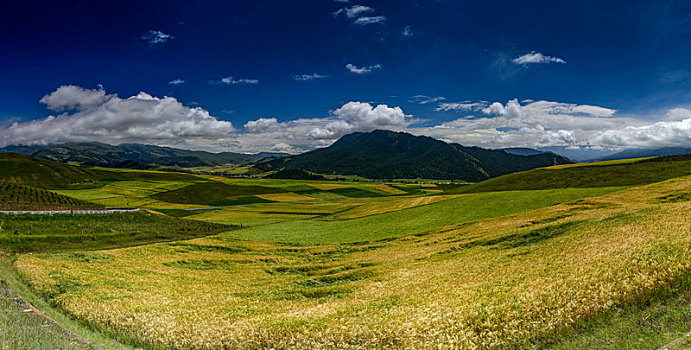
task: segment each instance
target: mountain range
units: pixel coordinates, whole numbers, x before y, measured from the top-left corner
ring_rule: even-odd
[[[230,152],[214,153],[203,151],[195,151],[141,144],[121,144],[116,146],[100,143],[66,143],[57,145],[35,146],[8,146],[0,149],[0,153],[5,152],[13,152],[41,159],[66,163],[69,162],[87,165],[117,168],[146,169],[153,169],[159,167],[178,167],[182,168],[212,166],[239,165],[258,161],[268,157],[275,157],[288,155],[280,153],[268,153],[246,154]]]
[[[415,178],[459,179],[469,181],[479,181],[509,173],[547,166],[572,163],[569,159],[549,152],[526,155],[511,154],[505,151],[463,146],[455,143],[451,144],[427,136],[415,136],[407,133],[382,130],[377,130],[367,133],[354,133],[346,135],[328,147],[315,150],[298,155],[258,162],[255,167],[265,171],[288,169],[300,169],[315,173],[326,174],[355,175],[376,179]]]

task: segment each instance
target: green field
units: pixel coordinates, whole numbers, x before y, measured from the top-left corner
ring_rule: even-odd
[[[346,182],[268,179],[241,179],[183,174],[91,169],[112,174],[95,182],[54,189],[61,195],[108,206],[129,204],[150,209],[139,213],[103,215],[0,216],[0,246],[7,254],[0,271],[12,288],[29,297],[71,329],[105,347],[246,349],[263,348],[465,348],[646,349],[659,347],[689,332],[691,299],[691,223],[688,219],[691,201],[691,161],[680,158],[550,167],[505,176],[475,184]],[[36,335],[58,343],[66,334],[47,330]]]

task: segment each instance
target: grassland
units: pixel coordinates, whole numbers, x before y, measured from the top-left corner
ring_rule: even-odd
[[[569,188],[577,188],[621,186],[634,186],[658,182],[677,177],[691,175],[691,169],[689,160],[684,158],[671,156],[658,158],[653,160],[621,160],[590,164],[577,164],[535,169],[520,173],[506,175],[491,179],[475,184],[446,191],[446,193],[468,193],[494,191]]]
[[[4,282],[0,281],[0,349],[5,350],[58,349],[73,349],[77,350],[94,348],[81,340],[76,338],[53,323],[31,312],[28,305],[19,298]]]
[[[449,224],[386,239],[361,237],[357,242],[311,245],[239,240],[227,234],[189,241],[95,252],[23,255],[16,263],[18,269],[37,291],[71,313],[90,322],[159,345],[180,348],[209,346],[239,348],[272,347],[417,347],[441,345],[448,347],[545,346],[556,341],[560,332],[582,320],[653,294],[658,289],[681,280],[690,270],[688,242],[691,225],[686,219],[690,202],[664,202],[663,197],[691,186],[690,178],[575,201],[516,214],[476,221]],[[419,207],[426,208],[473,196],[465,196]],[[496,202],[511,208],[506,198],[496,197]],[[467,208],[451,204],[462,214]]]
[[[103,205],[89,202],[62,195],[51,191],[43,190],[12,182],[0,182],[0,210],[53,210],[76,209],[104,209]]]
[[[194,238],[224,232],[235,228],[230,226],[205,222],[186,220],[148,213],[122,213],[118,214],[83,215],[78,214],[30,215],[0,214],[0,245],[5,252],[28,252],[85,249],[101,249],[109,247],[127,246],[154,242]]]
[[[62,189],[59,193],[99,203],[131,201],[186,220],[150,214],[135,226],[143,233],[141,241],[131,242],[131,218],[46,217],[40,224],[37,218],[18,217],[4,227],[0,237],[22,238],[0,246],[34,253],[19,255],[11,267],[41,300],[99,332],[142,348],[550,348],[656,348],[688,332],[691,318],[686,316],[691,299],[691,221],[691,180],[688,160],[674,158],[664,162],[627,161],[542,169],[463,187],[450,184],[392,184],[260,179],[231,179],[209,176],[164,180],[132,175],[136,180],[115,177],[92,188]],[[26,227],[38,225],[46,228],[40,245],[21,243],[40,234],[24,234]],[[58,228],[65,241],[57,244],[49,239],[51,227]],[[106,227],[111,231],[81,234],[81,227]],[[187,210],[220,202],[221,207],[210,210]],[[244,228],[236,230],[215,224],[242,224]],[[233,201],[250,197],[264,200],[239,202]],[[26,226],[19,219],[35,220]],[[87,237],[98,236],[93,245]]]

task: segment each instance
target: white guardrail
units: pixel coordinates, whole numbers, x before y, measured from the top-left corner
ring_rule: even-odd
[[[97,210],[72,210],[32,211],[0,211],[0,214],[13,214],[18,215],[22,214],[41,215],[66,214],[109,214],[118,213],[137,212],[141,210],[138,208],[111,208],[113,209]]]

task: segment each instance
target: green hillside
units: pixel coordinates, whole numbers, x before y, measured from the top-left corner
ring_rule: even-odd
[[[0,184],[0,210],[56,210],[79,209],[101,209],[105,206],[78,199],[58,194],[54,192],[43,190],[12,182],[2,181]]]
[[[226,205],[256,203],[261,201],[258,197],[250,198],[255,195],[260,194],[282,193],[287,191],[278,188],[263,186],[244,186],[232,185],[216,182],[209,182],[196,184],[171,191],[159,193],[152,196],[153,198],[171,203],[194,204]],[[231,197],[236,197],[235,201],[231,200],[225,200]],[[239,199],[244,197],[244,200]]]
[[[638,160],[614,161],[588,164],[572,165],[535,169],[519,173],[505,175],[460,188],[450,190],[445,193],[468,193],[494,191],[551,189],[560,188],[586,188],[624,186],[634,186],[662,181],[680,176],[691,175],[691,157],[687,156],[672,156]]]
[[[479,181],[508,173],[540,167],[571,163],[568,159],[554,154],[548,153],[526,156],[516,155],[501,151],[462,146],[457,144],[449,144],[430,137],[410,135],[406,133],[381,130],[377,130],[367,133],[354,133],[345,136],[329,147],[294,156],[259,163],[254,166],[264,171],[286,169],[301,169],[316,173],[329,174],[357,175],[369,178],[416,178],[459,179],[469,181]]]
[[[100,186],[104,183],[112,181],[141,180],[180,181],[192,181],[200,179],[192,175],[166,172],[120,171],[89,167],[84,167],[49,161],[10,152],[0,153],[0,178],[6,181],[10,181],[40,188],[64,188],[70,185],[91,186]]]

